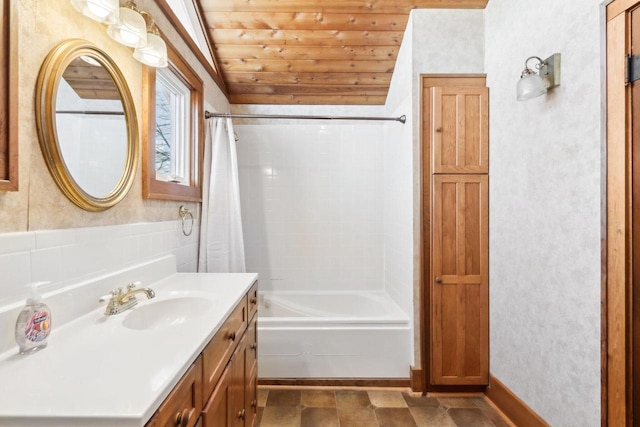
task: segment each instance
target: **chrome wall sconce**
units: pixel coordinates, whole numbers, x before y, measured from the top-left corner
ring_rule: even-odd
[[[151,67],[164,67],[168,65],[166,44],[159,35],[159,31],[151,14],[138,9],[134,1],[129,0],[120,5],[120,0],[70,0],[74,8],[84,15],[98,22],[108,25],[107,32],[111,38],[124,45],[135,49],[133,57],[140,62]]]
[[[556,53],[544,60],[536,56],[529,57],[525,62],[525,68],[522,73],[517,85],[517,100],[522,101],[529,100],[547,93],[548,90],[560,85],[560,63],[561,57],[560,53]],[[537,72],[528,67],[528,62],[533,59],[539,61],[535,66]]]

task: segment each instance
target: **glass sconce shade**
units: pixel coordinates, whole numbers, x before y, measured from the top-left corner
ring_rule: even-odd
[[[520,101],[528,100],[542,95],[546,93],[548,88],[547,82],[538,74],[534,72],[524,73],[517,84],[517,100]]]
[[[79,12],[93,20],[110,25],[115,23],[118,21],[119,13],[119,0],[71,0],[72,6]]]
[[[166,42],[158,35],[153,33],[147,33],[147,44],[143,47],[136,48],[133,54],[134,58],[140,62],[148,66],[160,68],[168,66]]]
[[[121,7],[119,10],[119,21],[109,26],[107,32],[113,39],[124,45],[135,48],[139,48],[145,46],[147,42],[147,26],[144,17],[137,11],[127,7]]]

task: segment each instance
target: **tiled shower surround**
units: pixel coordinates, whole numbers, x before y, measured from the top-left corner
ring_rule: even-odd
[[[382,290],[384,285],[383,204],[383,156],[384,124],[378,122],[350,124],[340,122],[328,124],[299,124],[237,125],[239,171],[247,270],[259,272],[261,289],[266,291],[307,290]]]

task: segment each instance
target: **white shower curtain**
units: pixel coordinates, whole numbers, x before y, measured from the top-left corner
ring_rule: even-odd
[[[198,272],[228,273],[237,272],[245,272],[245,261],[240,202],[237,154],[233,126],[231,119],[216,118],[207,120],[206,132],[203,175],[204,179],[199,252]]]

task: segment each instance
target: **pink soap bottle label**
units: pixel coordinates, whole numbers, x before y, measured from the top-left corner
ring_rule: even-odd
[[[40,342],[46,339],[50,332],[50,317],[48,312],[44,311],[39,311],[32,316],[29,320],[26,326],[25,331],[25,335],[27,339],[33,342]]]

